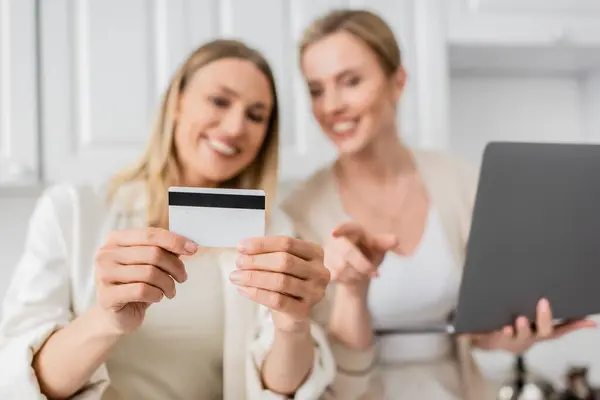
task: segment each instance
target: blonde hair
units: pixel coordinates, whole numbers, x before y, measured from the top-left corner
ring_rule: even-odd
[[[362,41],[375,53],[386,75],[392,75],[402,66],[401,51],[394,34],[389,25],[380,17],[374,13],[367,10],[341,9],[332,11],[320,17],[310,24],[304,31],[299,45],[300,59],[307,48],[313,44],[332,34],[342,31],[346,31]]]
[[[179,99],[195,72],[211,62],[226,58],[236,58],[250,61],[267,77],[270,83],[273,100],[273,108],[268,122],[266,136],[262,145],[254,161],[238,175],[226,182],[222,183],[221,187],[252,189],[263,189],[267,195],[267,218],[269,214],[269,207],[275,194],[277,179],[279,135],[279,115],[275,81],[271,68],[262,54],[239,41],[220,39],[204,44],[193,52],[176,71],[163,95],[155,120],[147,147],[140,160],[133,166],[115,175],[109,184],[109,201],[113,199],[118,191],[123,185],[134,182],[144,182],[147,193],[147,222],[149,226],[157,226],[165,228],[168,226],[168,186],[180,185],[181,170],[173,140],[176,124],[175,115]]]

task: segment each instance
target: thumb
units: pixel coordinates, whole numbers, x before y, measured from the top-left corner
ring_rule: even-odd
[[[386,252],[398,246],[399,242],[397,236],[393,234],[382,234],[375,236],[372,240],[372,247],[380,251]]]

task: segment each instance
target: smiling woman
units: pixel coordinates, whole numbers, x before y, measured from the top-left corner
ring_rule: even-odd
[[[451,155],[405,146],[396,124],[396,115],[406,80],[400,49],[392,30],[381,17],[369,11],[353,9],[333,11],[315,20],[305,31],[299,47],[301,67],[311,95],[312,110],[324,133],[338,147],[339,157],[334,162],[318,171],[291,194],[284,204],[302,238],[323,244],[325,253],[325,262],[335,283],[317,318],[329,328],[339,371],[334,386],[340,399],[492,400],[496,393],[482,377],[471,356],[471,346],[522,353],[536,342],[552,338],[590,325],[584,320],[553,331],[549,303],[541,299],[538,310],[538,332],[533,334],[525,317],[518,318],[516,335],[512,327],[489,334],[457,337],[427,334],[379,334],[432,327],[444,327],[456,304],[476,187],[476,177],[469,167]]]
[[[0,331],[0,399],[89,398],[106,400],[127,399],[214,399],[237,400],[282,399],[315,400],[324,396],[336,370],[324,331],[309,318],[312,307],[322,299],[330,277],[319,246],[296,238],[282,214],[268,208],[276,187],[278,127],[277,97],[273,76],[265,59],[256,51],[237,41],[217,40],[198,48],[177,70],[163,98],[147,150],[136,165],[113,178],[108,187],[80,187],[67,184],[54,186],[42,196],[32,217],[24,251],[3,304],[4,311]],[[267,193],[268,236],[242,240],[237,249],[208,249],[168,230],[168,188],[172,186],[230,187],[263,190]],[[212,226],[197,226],[199,230],[211,231]]]

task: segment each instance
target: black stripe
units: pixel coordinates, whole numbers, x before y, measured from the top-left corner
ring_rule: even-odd
[[[265,196],[259,195],[242,195],[215,193],[174,192],[169,192],[169,206],[211,207],[243,209],[254,209],[265,210]]]

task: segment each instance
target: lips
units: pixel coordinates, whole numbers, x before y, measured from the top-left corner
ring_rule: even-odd
[[[240,149],[219,139],[206,137],[204,140],[207,146],[217,153],[224,156],[231,157],[236,155],[240,153]]]

